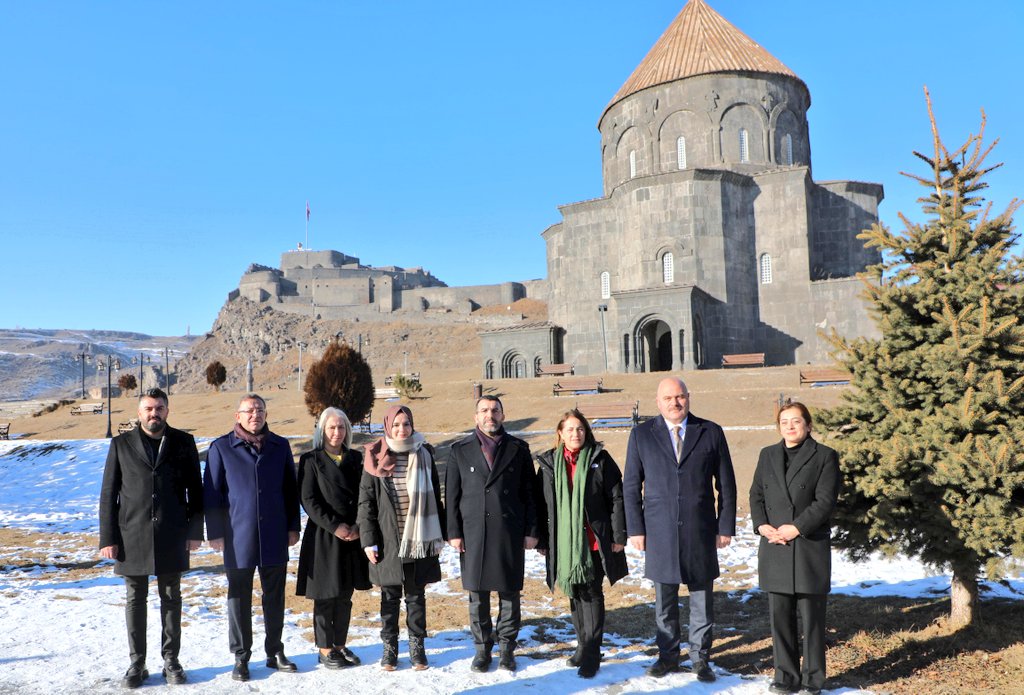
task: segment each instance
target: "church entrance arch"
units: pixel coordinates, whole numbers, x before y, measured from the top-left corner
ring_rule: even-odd
[[[634,370],[638,372],[647,372],[670,371],[673,366],[673,347],[672,332],[668,324],[663,320],[655,316],[647,316],[638,321],[633,332],[633,353],[635,357]]]
[[[501,372],[501,378],[527,378],[527,361],[522,355],[515,351],[509,351],[502,357]]]

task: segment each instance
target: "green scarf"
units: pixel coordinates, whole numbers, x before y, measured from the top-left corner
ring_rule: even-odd
[[[593,574],[592,560],[585,527],[585,507],[584,503],[590,460],[593,454],[593,447],[587,445],[579,452],[571,488],[562,446],[558,446],[555,454],[554,471],[556,526],[556,561],[555,574],[557,586],[568,596],[573,596],[573,585],[585,584],[592,580]]]

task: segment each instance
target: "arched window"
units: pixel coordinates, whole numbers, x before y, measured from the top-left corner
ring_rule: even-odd
[[[665,284],[672,284],[674,281],[674,256],[670,251],[664,254],[662,261],[663,271],[663,280]]]
[[[684,136],[679,136],[676,143],[677,151],[678,170],[682,170],[686,169],[686,141]]]
[[[533,369],[534,369],[533,374],[534,377],[539,377],[541,374],[541,370],[542,362],[540,356],[534,358]]]
[[[485,379],[494,379],[494,363],[492,360],[488,360],[485,364]]]
[[[783,164],[789,166],[793,165],[793,146],[792,137],[790,134],[786,134],[783,139]]]
[[[749,162],[748,131],[742,127],[739,131],[739,155],[741,164]]]
[[[634,178],[637,174],[637,165],[636,150],[630,150],[629,155],[629,164],[630,178]]]
[[[760,280],[761,284],[772,284],[772,271],[771,258],[768,253],[762,253],[759,261],[760,275]]]
[[[601,299],[606,299],[610,298],[610,274],[607,270],[600,274],[600,287]]]

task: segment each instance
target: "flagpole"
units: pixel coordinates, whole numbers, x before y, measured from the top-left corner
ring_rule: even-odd
[[[309,204],[307,199],[306,204],[306,210],[305,233],[305,247],[308,251],[309,246],[308,243],[308,226],[310,214],[310,209]]]

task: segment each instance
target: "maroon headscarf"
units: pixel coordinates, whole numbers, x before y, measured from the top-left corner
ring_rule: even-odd
[[[413,416],[411,410],[405,405],[393,405],[386,412],[384,418],[384,436],[365,448],[364,453],[364,470],[377,477],[390,477],[396,462],[394,453],[389,448],[386,439],[390,438],[390,429],[399,413],[405,413],[409,420],[411,426],[413,426]]]

